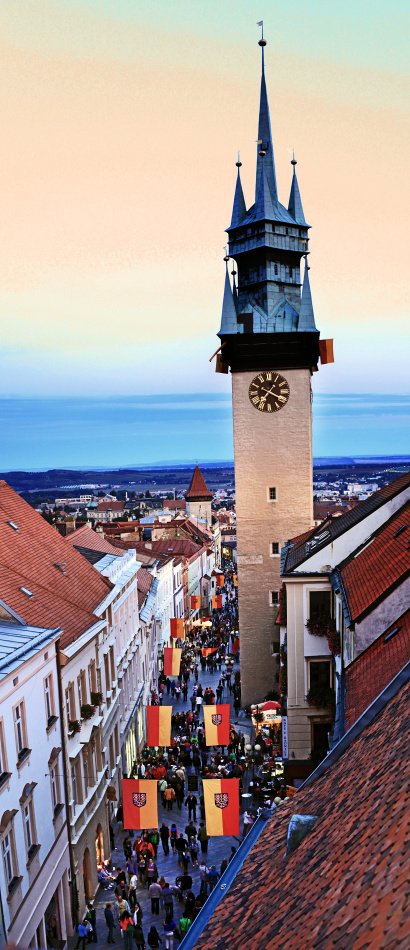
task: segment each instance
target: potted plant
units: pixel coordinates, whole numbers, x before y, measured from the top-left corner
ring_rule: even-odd
[[[77,720],[69,720],[68,725],[69,732],[73,734],[80,732],[81,726],[80,722]]]
[[[81,706],[81,718],[85,720],[92,718],[95,712],[94,706],[93,706],[89,704],[85,704]]]
[[[94,706],[98,706],[102,704],[102,692],[91,692],[91,704]]]
[[[311,687],[308,692],[306,698],[308,705],[314,706],[320,708],[333,708],[335,701],[335,696],[334,691],[331,687],[321,686],[317,686],[315,687]]]

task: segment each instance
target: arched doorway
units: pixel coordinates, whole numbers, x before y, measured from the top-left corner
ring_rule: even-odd
[[[104,863],[104,843],[103,832],[101,824],[99,823],[96,830],[95,844],[96,852],[96,860],[97,866]]]
[[[91,861],[89,848],[87,847],[84,852],[83,861],[83,872],[84,892],[86,900],[91,899],[93,895],[92,878]]]

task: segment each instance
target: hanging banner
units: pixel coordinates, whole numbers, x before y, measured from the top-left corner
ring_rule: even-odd
[[[190,602],[191,610],[195,611],[200,609],[201,605],[201,597],[198,595],[192,595],[190,598]]]
[[[183,619],[179,618],[170,618],[170,634],[171,638],[176,638],[185,639],[185,623]]]
[[[162,706],[156,705],[146,707],[147,717],[147,745],[153,747],[170,746],[171,742],[171,726],[172,706]]]
[[[289,755],[288,740],[288,717],[283,715],[282,720],[282,755],[283,759],[288,759]]]
[[[223,574],[217,574],[216,576],[216,580],[217,584],[219,587],[223,587],[225,582],[225,579]]]
[[[224,835],[235,836],[239,835],[240,831],[239,802],[239,779],[203,779],[203,789],[206,824],[206,829],[209,836],[220,836]]]
[[[222,595],[213,595],[212,598],[212,609],[214,610],[221,609],[222,607]]]
[[[158,792],[158,784],[156,780],[128,779],[122,779],[122,786],[123,818],[123,828],[137,830],[158,828],[158,806],[157,802]]]
[[[240,642],[239,637],[234,637],[232,643],[232,652],[234,656],[236,656],[238,652],[240,646]]]
[[[230,704],[218,704],[214,705],[203,705],[206,744],[207,746],[222,745],[228,745],[230,741]]]
[[[165,676],[178,676],[180,671],[181,654],[182,652],[181,648],[170,648],[164,647],[164,672]]]
[[[237,588],[238,585],[237,574],[233,574],[233,582],[234,588]]]
[[[201,649],[201,653],[202,657],[206,657],[218,651],[218,647],[215,647],[211,648],[203,648]]]

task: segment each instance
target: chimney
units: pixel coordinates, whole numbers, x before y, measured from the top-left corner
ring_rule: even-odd
[[[68,516],[65,520],[65,536],[67,536],[75,532],[76,528],[76,520],[74,516]]]

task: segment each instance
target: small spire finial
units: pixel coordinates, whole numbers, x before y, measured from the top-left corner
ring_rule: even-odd
[[[295,166],[297,165],[297,161],[295,158],[295,154],[293,149],[292,151],[292,158],[291,163],[293,167],[294,173],[295,171]]]
[[[238,149],[237,158],[236,166],[239,170],[240,167],[242,167],[242,163],[240,160],[240,152]]]
[[[258,45],[262,47],[262,48],[266,46],[266,40],[264,39],[263,26],[263,20],[257,22],[257,24],[261,29],[261,37],[259,41],[258,40]]]
[[[227,246],[224,246],[225,255],[223,259],[226,263],[227,264],[230,258],[228,254],[228,250]]]
[[[308,262],[308,255],[306,254],[304,255],[305,259],[305,266],[307,270],[310,270],[310,266]]]

